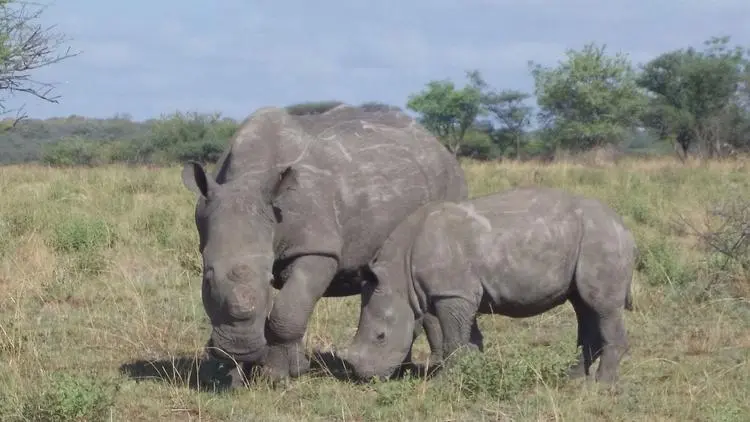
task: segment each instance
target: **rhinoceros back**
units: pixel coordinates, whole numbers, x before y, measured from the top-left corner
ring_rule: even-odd
[[[464,173],[456,159],[424,128],[403,112],[396,110],[373,110],[343,105],[321,114],[294,116],[279,108],[261,108],[243,122],[217,167],[216,178],[219,183],[234,182],[262,187],[263,181],[273,179],[273,174],[290,165],[299,173],[300,188],[285,199],[287,206],[304,219],[294,224],[297,229],[279,233],[280,241],[287,249],[284,254],[324,253],[338,255],[341,270],[354,269],[366,264],[397,224],[420,205],[435,200],[462,200],[468,196]]]
[[[318,116],[307,116],[300,120],[303,127],[317,138],[318,147],[312,152],[317,158],[310,160],[320,167],[331,170],[332,178],[321,174],[317,179],[322,184],[326,180],[335,182],[335,189],[330,198],[333,205],[331,210],[343,240],[341,262],[341,268],[354,268],[366,264],[394,228],[414,210],[424,203],[439,200],[461,200],[467,198],[468,192],[463,171],[454,157],[425,129],[406,114],[397,110],[369,111],[356,107],[340,106]]]

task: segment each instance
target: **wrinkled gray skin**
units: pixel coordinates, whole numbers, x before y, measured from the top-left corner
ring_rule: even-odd
[[[279,108],[260,108],[243,122],[210,177],[197,162],[185,164],[182,177],[184,185],[198,194],[195,216],[203,262],[202,298],[205,310],[211,321],[212,332],[206,348],[214,358],[261,365],[273,379],[299,376],[310,368],[301,343],[309,318],[319,298],[355,295],[361,292],[362,270],[397,224],[419,206],[430,201],[466,199],[468,192],[463,171],[456,160],[434,137],[407,115],[398,111],[367,111],[357,107],[343,105],[318,115],[294,116]],[[281,290],[272,302],[272,286]]]
[[[360,319],[356,335],[348,348],[338,353],[360,378],[388,378],[409,351],[416,336],[415,327],[424,317],[437,319],[437,330],[426,332],[433,360],[442,360],[464,345],[473,350],[483,350],[482,337],[475,320],[478,314],[497,314],[518,318],[539,315],[569,300],[576,312],[578,324],[577,344],[583,348],[578,363],[569,369],[572,378],[589,375],[589,368],[596,359],[601,357],[595,380],[615,383],[620,359],[628,348],[622,309],[632,310],[630,291],[636,248],[633,236],[613,210],[598,201],[547,188],[521,188],[464,201],[431,203],[418,209],[394,230],[370,266],[375,276],[363,289]]]

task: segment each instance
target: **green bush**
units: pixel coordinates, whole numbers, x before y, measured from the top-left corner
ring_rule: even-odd
[[[183,144],[173,147],[170,156],[173,159],[182,162],[190,160],[206,163],[212,163],[218,161],[225,148],[225,144],[226,140],[212,139]]]
[[[105,221],[96,217],[80,216],[71,216],[64,219],[57,224],[54,229],[53,246],[58,252],[90,252],[106,246],[107,247],[111,246],[115,239],[115,234],[112,227]]]
[[[156,241],[159,246],[166,248],[171,246],[174,229],[174,223],[176,219],[175,213],[171,209],[164,208],[162,209],[155,209],[138,219],[138,224],[136,228],[143,236],[152,236]]]
[[[93,141],[77,137],[66,138],[54,143],[48,144],[43,147],[42,162],[52,166],[91,166],[101,164],[101,145]]]
[[[117,235],[113,227],[103,220],[98,218],[85,216],[71,216],[64,219],[54,227],[51,243],[55,250],[67,254],[72,261],[72,269],[79,274],[99,275],[107,268],[108,263],[101,249],[112,247],[117,239]]]
[[[90,166],[113,163],[127,163],[134,164],[183,162],[187,160],[194,160],[206,163],[216,162],[220,157],[228,142],[239,127],[239,123],[234,120],[220,117],[220,114],[182,113],[178,112],[144,125],[148,130],[133,136],[121,139],[95,140],[89,137],[100,132],[85,128],[76,131],[73,135],[62,138],[58,141],[46,144],[42,148],[42,162],[52,166]]]
[[[233,136],[239,126],[235,121],[228,119],[221,119],[220,114],[202,114],[193,112],[187,113],[178,112],[161,119],[154,124],[151,136],[154,146],[159,149],[169,149],[176,145],[198,143],[208,140],[221,140],[225,141]]]
[[[574,362],[561,355],[550,347],[535,347],[522,352],[502,355],[488,351],[481,353],[476,352],[460,353],[450,358],[454,362],[450,362],[441,377],[441,382],[452,391],[459,391],[464,398],[472,401],[489,398],[495,400],[507,400],[530,388],[540,382],[555,386],[566,378],[568,367]]]
[[[688,262],[684,259],[682,249],[673,241],[668,238],[659,236],[654,236],[645,241],[643,245],[639,245],[640,253],[643,265],[643,271],[646,277],[647,282],[652,285],[670,285],[674,287],[679,287],[684,286],[695,278],[695,265]]]
[[[150,158],[157,149],[152,145],[148,139],[137,139],[126,141],[116,141],[109,144],[107,157],[107,161],[111,163],[120,163],[141,164],[149,162]]]
[[[54,373],[50,378],[50,383],[44,386],[38,391],[27,396],[23,403],[21,412],[25,420],[44,422],[89,421],[100,421],[107,420],[108,410],[114,403],[114,397],[118,389],[116,385],[111,382],[89,377],[79,376],[63,373]]]

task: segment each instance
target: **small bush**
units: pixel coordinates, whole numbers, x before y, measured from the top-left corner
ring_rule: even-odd
[[[76,184],[66,183],[56,180],[49,185],[47,193],[50,201],[66,202],[82,194],[82,190],[79,185]]]
[[[116,234],[111,226],[105,221],[99,218],[83,216],[72,216],[62,221],[55,226],[51,243],[56,251],[72,255],[74,260],[74,268],[78,273],[99,274],[106,269],[107,263],[101,252],[101,248],[109,248],[113,246],[117,238]]]
[[[688,227],[691,234],[697,236],[706,254],[706,264],[705,269],[709,282],[706,289],[718,286],[730,286],[731,294],[742,296],[750,295],[750,200],[734,197],[714,206],[707,210],[707,216],[703,229],[698,229],[683,219],[683,223]]]
[[[643,245],[639,245],[639,250],[643,271],[649,284],[654,285],[670,285],[676,287],[684,286],[694,279],[695,271],[695,267],[687,262],[682,262],[682,253],[681,249],[675,242],[663,237],[655,237],[646,241]]]
[[[105,246],[110,246],[114,241],[115,235],[111,228],[104,220],[93,217],[74,216],[60,222],[54,229],[53,247],[59,252],[89,252]]]
[[[107,161],[113,163],[119,163],[140,164],[147,163],[152,155],[155,151],[155,147],[146,139],[133,139],[135,140],[123,141],[118,141],[110,143],[108,150],[108,157]]]
[[[118,388],[113,383],[89,377],[77,376],[64,373],[55,373],[50,378],[50,383],[46,385],[39,391],[27,396],[22,405],[21,413],[26,420],[43,422],[90,421],[101,421],[107,419],[109,409],[114,403],[114,396]]]
[[[179,162],[192,161],[197,161],[203,163],[210,163],[217,162],[221,156],[225,147],[226,140],[218,139],[208,139],[195,142],[181,144],[172,148],[170,155]]]
[[[176,113],[162,119],[155,123],[152,129],[151,146],[154,150],[153,160],[168,162],[177,160],[184,161],[189,159],[204,162],[215,162],[220,156],[228,141],[240,126],[236,122],[228,119],[221,119],[219,114],[208,115],[196,113]]]
[[[95,142],[76,137],[62,139],[57,142],[45,145],[42,152],[42,162],[52,166],[93,166],[101,163],[101,145]]]
[[[145,236],[153,236],[156,240],[158,245],[162,247],[167,247],[171,246],[173,229],[176,218],[175,213],[169,209],[154,209],[144,216],[139,218],[136,229]]]
[[[474,352],[457,354],[441,376],[444,386],[456,390],[465,398],[472,401],[488,398],[496,400],[507,400],[540,382],[551,384],[553,388],[566,377],[568,368],[573,362],[549,348],[543,347],[535,347],[520,353],[499,356],[495,353],[478,353]]]
[[[39,228],[35,213],[29,212],[29,209],[22,206],[18,206],[20,207],[7,214],[0,216],[0,233],[4,237],[10,237],[15,238],[23,236]]]
[[[118,189],[124,193],[132,195],[146,193],[153,193],[157,191],[157,180],[149,174],[143,174],[136,177],[132,177],[119,183]]]

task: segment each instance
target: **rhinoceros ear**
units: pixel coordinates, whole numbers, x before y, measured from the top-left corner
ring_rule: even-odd
[[[296,188],[298,185],[298,171],[291,166],[284,169],[280,174],[276,182],[272,187],[270,191],[270,199],[272,203],[281,195],[287,191]]]
[[[182,180],[184,185],[190,190],[205,197],[208,197],[211,185],[207,176],[202,166],[198,163],[194,161],[189,161],[184,166],[182,172]]]
[[[298,174],[296,170],[290,166],[286,168],[280,173],[268,192],[268,200],[273,210],[275,218],[278,223],[282,222],[283,218],[281,208],[278,206],[277,201],[281,195],[282,195],[287,191],[294,189],[298,186]]]

